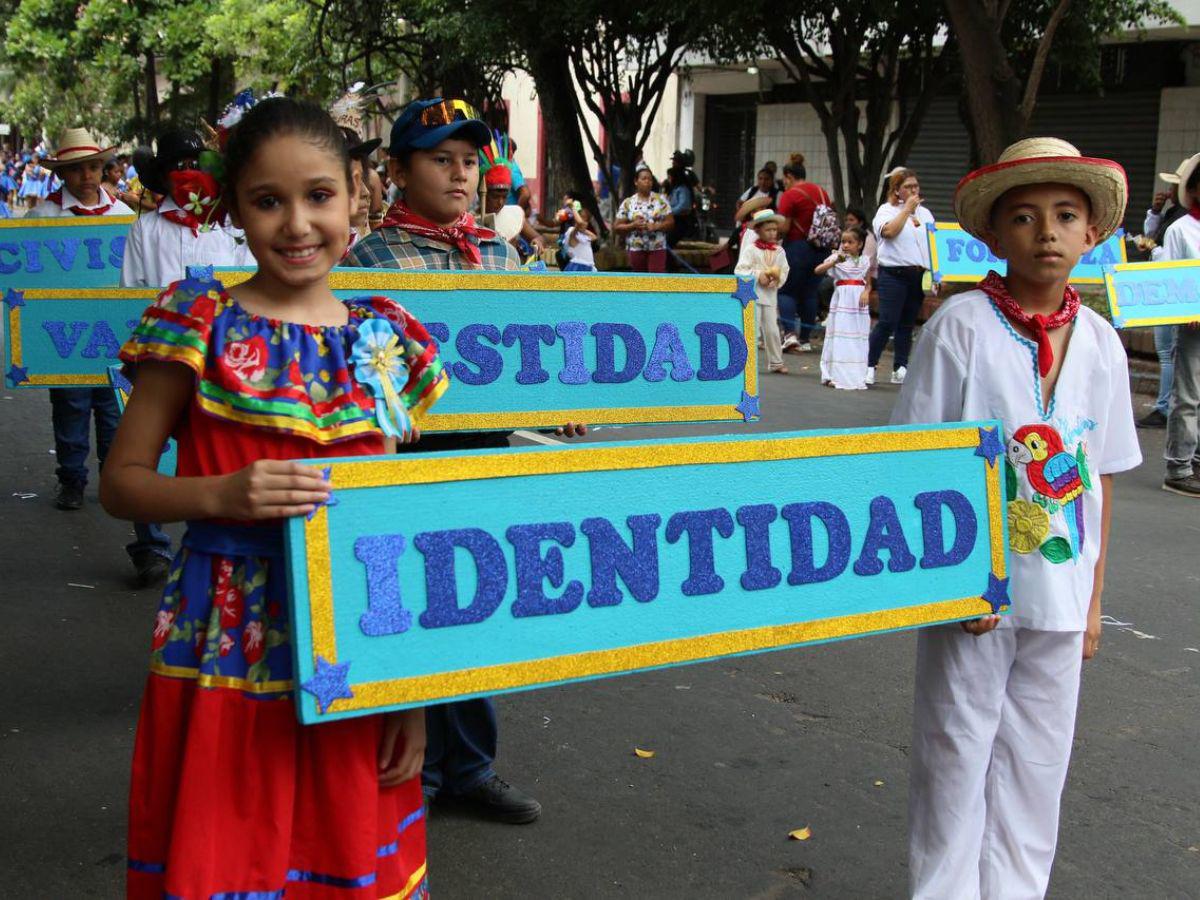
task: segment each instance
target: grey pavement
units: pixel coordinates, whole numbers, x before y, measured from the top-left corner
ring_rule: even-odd
[[[906,797],[914,636],[904,633],[721,661],[502,697],[499,773],[541,800],[545,812],[533,826],[508,826],[475,821],[453,807],[434,805],[428,826],[432,892],[438,898],[745,897],[891,898],[905,896]],[[123,549],[129,528],[104,516],[91,486],[84,512],[60,513],[50,505],[54,484],[49,408],[45,392],[2,390],[0,396],[0,611],[0,896],[16,898],[117,897],[122,893],[128,769],[156,599],[154,592],[132,590]],[[1162,432],[1140,432],[1147,463],[1119,480],[1104,612],[1125,625],[1107,627],[1099,658],[1086,666],[1075,746],[1050,897],[1183,898],[1200,893],[1200,504],[1160,491]],[[793,374],[763,379],[765,419],[753,432],[885,423],[898,389],[887,384],[867,392],[837,392],[818,386],[815,355],[787,357]],[[596,429],[587,441],[731,430],[703,427]],[[807,842],[788,841],[789,830],[811,827]],[[655,751],[653,759],[636,758],[634,747]]]

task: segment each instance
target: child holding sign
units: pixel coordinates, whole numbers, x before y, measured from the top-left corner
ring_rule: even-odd
[[[755,308],[758,330],[768,358],[767,372],[789,374],[782,358],[782,340],[778,323],[778,289],[787,279],[789,272],[788,260],[779,243],[779,231],[787,220],[770,209],[762,209],[753,214],[749,224],[756,234],[755,240],[743,239],[734,274],[754,276],[756,293]]]
[[[325,111],[285,98],[272,98],[254,106],[234,128],[226,149],[224,197],[259,263],[256,275],[231,291],[200,272],[170,286],[147,313],[120,355],[136,381],[101,483],[103,503],[114,516],[188,522],[188,530],[172,568],[153,631],[151,665],[134,752],[129,828],[128,897],[183,896],[425,897],[425,841],[419,772],[425,744],[422,709],[301,728],[295,717],[281,519],[312,513],[331,499],[320,469],[285,460],[380,454],[417,435],[412,421],[435,402],[448,384],[426,330],[398,304],[381,297],[340,301],[328,287],[328,274],[344,254],[359,187],[343,135]],[[169,433],[178,437],[178,477],[167,480],[155,472],[160,448]],[[300,686],[326,706],[340,694],[336,686],[315,678]]]
[[[1112,326],[1085,306],[1067,280],[1078,259],[1119,227],[1127,200],[1126,173],[1115,161],[1081,157],[1076,147],[1057,139],[1035,137],[1010,146],[997,163],[967,175],[958,185],[954,206],[961,226],[1009,263],[1005,278],[992,272],[972,291],[947,300],[926,325],[893,415],[894,424],[999,419],[1004,434],[980,428],[978,454],[1005,472],[1010,570],[990,576],[982,597],[995,613],[1008,604],[1011,614],[925,629],[919,633],[910,796],[910,880],[915,898],[1044,896],[1054,856],[1059,810],[1071,750],[1081,666],[1100,647],[1101,603],[1112,498],[1112,475],[1140,464],[1125,353]]]

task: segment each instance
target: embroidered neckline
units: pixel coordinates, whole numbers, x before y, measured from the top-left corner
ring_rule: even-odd
[[[1038,365],[1038,348],[1035,342],[1019,334],[990,297],[986,298],[994,314],[1010,336],[1029,351],[1031,358],[1031,368],[1035,406],[1043,422],[1051,422],[1055,412],[1058,390],[1058,379],[1048,405],[1044,405],[1040,373]],[[1059,371],[1060,379],[1069,352],[1070,346],[1069,341]],[[1073,339],[1074,320],[1071,324]]]

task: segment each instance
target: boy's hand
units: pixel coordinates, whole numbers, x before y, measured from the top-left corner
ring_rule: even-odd
[[[996,615],[988,615],[973,620],[961,622],[960,624],[964,631],[977,637],[994,630],[1000,622],[1000,616]]]
[[[1102,630],[1101,611],[1101,605],[1097,594],[1093,599],[1089,607],[1087,619],[1087,624],[1084,635],[1082,652],[1084,660],[1091,660],[1099,650]]]
[[[1157,214],[1161,212],[1165,203],[1171,196],[1171,192],[1165,191],[1155,193],[1151,206],[1152,211]]]
[[[394,787],[419,774],[423,764],[426,741],[424,708],[417,708],[394,713],[385,714],[378,759],[379,783],[381,787]]]

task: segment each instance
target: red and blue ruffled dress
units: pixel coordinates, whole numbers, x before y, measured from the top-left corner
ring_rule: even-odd
[[[292,659],[281,525],[191,521],[168,578],[153,630],[151,662],[134,751],[130,804],[127,895],[133,898],[347,898],[405,898],[426,896],[425,833],[419,775],[395,788],[379,787],[377,761],[383,718],[377,715],[301,727],[293,704]],[[120,356],[129,367],[148,360],[182,363],[196,374],[196,393],[174,433],[178,440],[178,477],[230,474],[261,458],[296,459],[383,453],[384,445],[373,396],[355,377],[354,348],[361,334],[376,333],[387,324],[403,349],[408,375],[393,382],[408,412],[415,417],[432,405],[448,385],[433,343],[419,322],[392,300],[375,297],[348,301],[349,322],[342,327],[314,327],[249,315],[214,280],[190,279],[172,285],[145,314]]]

